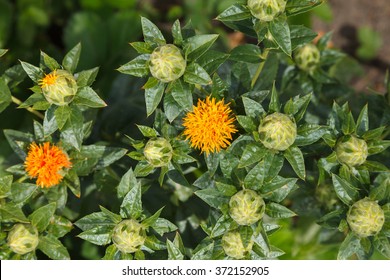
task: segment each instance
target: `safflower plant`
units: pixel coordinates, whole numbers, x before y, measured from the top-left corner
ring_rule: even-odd
[[[184,25],[178,20],[173,23],[171,32],[161,31],[158,26],[145,17],[140,17],[144,41],[129,43],[139,55],[117,67],[121,77],[141,86],[129,94],[129,99],[141,94],[143,102],[139,104],[145,112],[144,123],[132,122],[127,124],[131,133],[120,131],[114,135],[97,136],[107,114],[98,113],[110,107],[110,99],[105,102],[99,86],[93,86],[95,79],[99,82],[98,67],[77,72],[82,47],[79,43],[67,53],[61,63],[41,51],[39,67],[24,61],[4,72],[0,79],[0,113],[13,103],[33,114],[34,119],[30,131],[20,131],[10,128],[4,129],[4,134],[16,157],[7,161],[0,179],[0,259],[67,259],[79,257],[109,259],[166,259],[173,260],[250,259],[254,260],[284,258],[291,251],[290,244],[278,243],[273,237],[286,231],[286,221],[299,221],[308,216],[316,221],[316,227],[339,249],[333,258],[348,259],[390,258],[390,184],[388,164],[388,103],[383,112],[376,111],[370,102],[382,102],[388,95],[359,96],[365,105],[355,121],[356,103],[350,107],[347,102],[353,90],[336,76],[339,64],[347,55],[328,46],[329,34],[314,42],[317,34],[308,27],[290,24],[288,17],[306,12],[321,4],[320,0],[239,0],[215,18],[227,27],[245,34],[250,42],[222,52],[217,34],[199,34],[190,22]],[[13,95],[27,76],[33,82],[32,94],[23,102]],[[314,243],[321,244],[324,236],[314,236]],[[0,50],[0,56],[7,55],[5,50]]]

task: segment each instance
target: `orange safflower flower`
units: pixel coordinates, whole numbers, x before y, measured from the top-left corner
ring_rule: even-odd
[[[54,145],[50,145],[50,142],[45,142],[43,145],[34,143],[31,144],[25,161],[25,168],[29,176],[33,178],[37,178],[36,184],[43,188],[49,188],[53,186],[58,184],[63,178],[63,174],[62,169],[71,167],[71,163],[68,157],[65,152],[58,147]]]
[[[207,97],[205,101],[199,100],[197,106],[193,106],[193,111],[188,113],[187,114],[183,121],[183,126],[185,127],[184,134],[186,136],[186,140],[190,141],[192,147],[199,149],[207,154],[214,152],[219,152],[223,148],[228,147],[233,133],[237,132],[233,123],[235,118],[230,116],[231,110],[227,104],[224,104],[223,100],[216,102],[215,98]]]
[[[46,86],[54,85],[58,77],[58,76],[55,69],[52,73],[45,75],[45,77],[38,82],[39,86],[41,86],[41,88],[48,87]]]

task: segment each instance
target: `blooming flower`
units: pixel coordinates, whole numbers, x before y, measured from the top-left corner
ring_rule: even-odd
[[[50,145],[50,142],[45,142],[43,145],[34,143],[31,144],[25,162],[25,166],[26,170],[30,177],[37,178],[36,184],[43,188],[48,188],[58,184],[63,178],[62,169],[71,167],[71,163],[67,155],[58,147],[54,145]]]
[[[186,136],[186,140],[190,141],[192,147],[199,149],[207,154],[211,152],[219,152],[221,148],[225,148],[229,145],[232,138],[232,134],[237,131],[233,123],[235,118],[230,116],[231,110],[223,100],[216,102],[215,98],[207,97],[205,101],[199,100],[197,106],[193,106],[193,111],[188,113],[184,119],[183,126],[185,127],[184,134]]]

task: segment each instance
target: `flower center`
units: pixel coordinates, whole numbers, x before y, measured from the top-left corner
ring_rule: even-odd
[[[56,71],[53,71],[53,72],[46,75],[45,76],[43,79],[39,81],[39,85],[43,88],[47,86],[55,84],[56,80],[57,80],[58,76],[56,73]]]

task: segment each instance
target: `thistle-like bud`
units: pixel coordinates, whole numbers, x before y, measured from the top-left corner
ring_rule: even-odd
[[[161,81],[167,83],[175,80],[179,78],[184,74],[186,67],[186,62],[182,55],[181,50],[172,44],[168,44],[156,48],[152,53],[150,57],[149,66],[152,76]]]
[[[21,255],[34,251],[38,245],[39,239],[38,232],[36,228],[29,224],[15,224],[9,233],[7,241],[8,245],[11,249],[14,252]]]
[[[368,198],[365,198],[354,203],[350,208],[347,214],[347,221],[351,230],[355,233],[360,237],[366,237],[375,235],[380,232],[384,223],[385,219],[384,211],[380,207],[377,202],[373,201]]]
[[[262,121],[258,129],[259,135],[260,140],[266,148],[281,151],[288,149],[295,141],[297,134],[297,127],[295,122],[290,119],[287,115],[280,113],[276,112],[272,114],[265,117]]]
[[[237,224],[242,225],[250,225],[258,221],[263,217],[265,209],[265,203],[261,196],[254,191],[249,189],[245,189],[238,192],[232,196],[229,202],[229,213],[232,218]]]
[[[297,49],[294,53],[294,59],[296,63],[297,66],[302,70],[310,73],[314,71],[317,67],[319,65],[320,59],[320,52],[318,48],[313,44],[307,44]]]
[[[167,166],[171,160],[173,154],[173,150],[171,145],[170,145],[169,141],[164,138],[160,137],[156,138],[153,138],[148,141],[144,149],[144,155],[146,159],[149,163],[155,167],[158,167]]]
[[[54,104],[60,106],[66,105],[70,103],[74,98],[78,90],[77,82],[72,74],[65,70],[56,70],[46,75],[41,81],[40,79],[39,85],[41,86],[42,92],[45,98],[50,104]]]
[[[116,225],[113,231],[112,240],[113,242],[120,251],[124,253],[131,253],[135,252],[140,249],[140,248],[144,243],[146,239],[146,235],[145,230],[142,225],[135,220],[131,219],[127,219],[122,221]]]
[[[286,4],[286,0],[248,0],[247,4],[250,11],[253,16],[257,18],[261,21],[267,21],[265,22],[271,21],[276,17],[285,11]]]
[[[363,140],[351,135],[341,137],[336,144],[336,155],[339,162],[347,165],[352,167],[361,165],[365,162],[368,155],[368,150],[367,143]]]
[[[251,240],[245,248],[244,245],[242,241],[240,233],[237,231],[231,231],[226,233],[225,233],[222,238],[222,247],[225,253],[229,256],[236,259],[240,259],[244,258],[245,254],[250,251],[251,251],[253,245],[253,241]]]

